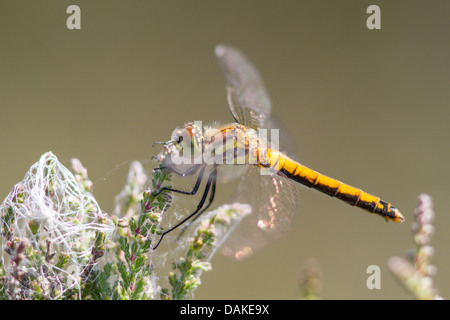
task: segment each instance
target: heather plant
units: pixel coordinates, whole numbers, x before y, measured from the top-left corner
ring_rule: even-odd
[[[167,229],[163,222],[170,210],[171,218],[184,219],[179,207],[173,207],[173,195],[164,186],[170,186],[173,174],[163,166],[168,149],[164,146],[162,151],[156,158],[156,168],[148,176],[140,162],[132,161],[124,189],[115,197],[115,206],[112,213],[107,213],[102,210],[92,194],[93,184],[81,162],[75,158],[71,162],[71,171],[62,164],[52,152],[46,152],[28,171],[21,182],[16,184],[0,206],[0,299],[9,300],[113,299],[132,300],[194,298],[193,292],[200,285],[202,272],[211,270],[211,258],[242,218],[251,213],[251,209],[248,205],[236,203],[224,205],[213,211],[203,213],[200,218],[180,227],[181,232],[167,235],[158,250],[152,250]],[[442,299],[435,286],[433,279],[437,269],[431,262],[434,251],[430,241],[435,230],[433,224],[435,217],[431,197],[423,194],[419,198],[412,229],[414,248],[408,252],[407,258],[393,257],[389,259],[388,266],[396,278],[418,299]],[[310,259],[305,265],[300,282],[300,299],[319,299],[322,280],[319,263]]]
[[[92,182],[88,179],[87,171],[77,159],[72,160],[72,172],[62,165],[53,153],[49,152],[41,157],[39,161],[30,168],[23,180],[15,185],[0,207],[1,258],[0,263],[0,299],[122,299],[126,300],[149,299],[182,299],[193,296],[193,291],[199,286],[201,273],[211,269],[210,260],[218,243],[226,237],[229,227],[251,211],[248,206],[236,204],[223,206],[214,211],[205,214],[197,221],[176,241],[176,245],[166,246],[166,250],[152,250],[152,244],[156,243],[162,231],[161,224],[162,218],[171,205],[172,197],[168,191],[157,192],[163,185],[170,182],[171,173],[162,168],[156,168],[149,179],[139,162],[132,162],[124,190],[116,197],[114,213],[108,214],[102,211],[92,194]],[[157,158],[161,163],[165,155],[163,151]],[[167,236],[167,241],[174,238]]]

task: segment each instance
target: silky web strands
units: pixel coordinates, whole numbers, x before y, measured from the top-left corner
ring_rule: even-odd
[[[56,156],[49,152],[43,155],[29,170],[22,181],[17,183],[0,206],[0,230],[1,260],[0,270],[5,281],[4,286],[8,299],[60,299],[76,293],[83,278],[87,276],[103,254],[104,244],[114,231],[114,224],[101,210],[95,199],[65,166],[59,162]]]

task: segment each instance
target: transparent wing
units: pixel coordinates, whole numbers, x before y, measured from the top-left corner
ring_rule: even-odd
[[[299,161],[297,152],[298,148],[296,146],[295,142],[287,128],[278,118],[272,115],[266,118],[264,124],[262,128],[267,129],[270,134],[268,138],[269,145],[273,149],[275,149],[282,152],[293,159]],[[275,145],[274,137],[272,133],[273,128],[277,131],[278,135],[278,140]]]
[[[230,202],[251,205],[252,213],[244,218],[241,223],[233,226],[233,233],[225,242],[222,248],[224,254],[240,259],[245,258],[263,247],[270,241],[277,238],[288,229],[298,208],[299,198],[297,187],[290,180],[278,175],[262,175],[259,168],[255,166],[249,169],[242,177],[238,187]],[[236,121],[249,128],[258,129],[277,129],[278,139],[275,148],[287,153],[293,157],[296,152],[290,136],[279,122],[271,116],[271,103],[258,70],[254,66],[241,52],[231,47],[223,45],[218,45],[215,52],[220,66],[225,78],[228,102],[231,111]],[[271,132],[267,138],[273,148],[274,139]]]
[[[256,129],[264,126],[265,119],[270,115],[271,109],[271,104],[270,99],[266,91],[261,77],[258,71],[248,59],[239,51],[231,47],[223,45],[218,45],[215,50],[218,61],[225,78],[227,93],[228,103],[235,120],[247,127]]]
[[[299,204],[299,196],[297,188],[290,180],[278,175],[261,175],[259,167],[249,168],[246,174],[242,177],[239,185],[231,200],[231,203],[249,204],[252,208],[252,212],[242,220],[222,247],[222,251],[225,255],[234,257],[236,259],[241,260],[249,256],[262,248],[271,241],[280,237],[282,233],[286,232],[290,226]]]

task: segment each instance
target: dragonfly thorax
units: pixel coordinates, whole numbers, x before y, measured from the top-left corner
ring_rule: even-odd
[[[172,140],[173,146],[171,154],[173,158],[178,158],[172,163],[176,164],[181,162],[178,160],[182,158],[181,164],[195,164],[218,165],[226,164],[237,165],[257,165],[264,161],[266,148],[263,140],[258,135],[257,131],[239,124],[233,124],[221,126],[205,126],[202,130],[202,127],[193,123],[187,123],[186,125],[175,130],[172,135]]]

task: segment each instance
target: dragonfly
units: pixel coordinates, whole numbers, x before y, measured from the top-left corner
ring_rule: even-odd
[[[239,260],[248,256],[273,239],[278,237],[287,230],[299,206],[298,183],[340,200],[346,203],[382,217],[388,221],[401,222],[405,219],[398,209],[380,198],[313,170],[295,160],[294,151],[289,154],[280,150],[291,148],[290,137],[271,113],[271,102],[259,72],[243,53],[233,47],[221,44],[215,47],[215,53],[225,80],[228,105],[236,122],[228,125],[203,127],[192,121],[174,130],[170,142],[172,159],[164,167],[181,177],[198,175],[191,191],[181,190],[170,187],[163,187],[157,192],[168,191],[188,195],[194,195],[200,192],[200,186],[203,180],[205,187],[195,210],[173,226],[162,233],[156,248],[166,234],[174,230],[188,221],[194,221],[209,208],[215,197],[217,181],[223,173],[239,176],[240,180],[235,193],[230,203],[250,203],[252,212],[233,233],[232,239],[223,251]],[[183,162],[184,166],[177,165],[182,157],[187,161]],[[271,139],[267,138],[270,130]]]

